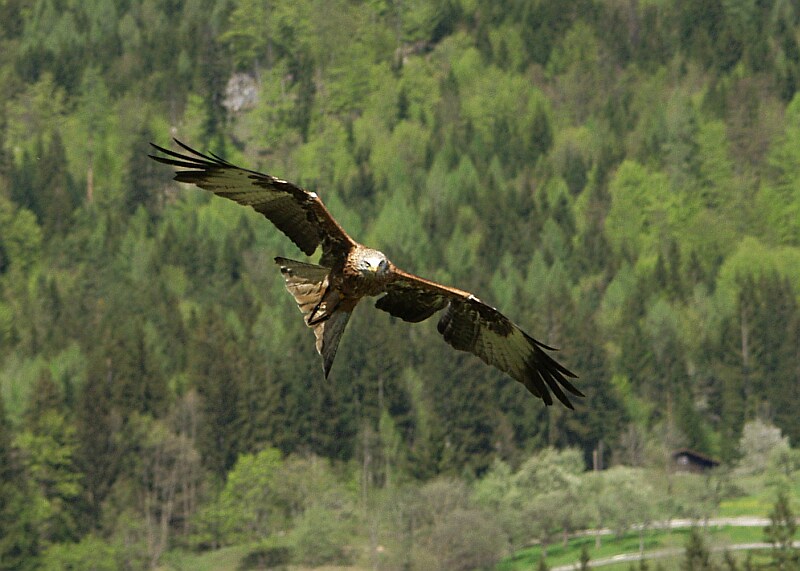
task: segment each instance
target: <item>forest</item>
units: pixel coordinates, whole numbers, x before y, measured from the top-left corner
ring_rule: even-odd
[[[670,451],[687,448],[719,461],[724,469],[796,474],[800,465],[800,245],[800,3],[796,0],[182,0],[0,0],[0,569],[182,569],[181,557],[237,545],[258,546],[251,555],[294,565],[359,564],[371,569],[488,569],[519,547],[608,521],[601,508],[615,503],[598,490],[644,490],[643,469],[660,475],[647,484],[682,496],[657,512],[684,516],[736,486],[684,490],[666,475]],[[173,170],[149,159],[150,141],[170,148],[172,138],[314,190],[354,239],[380,249],[403,269],[476,293],[542,342],[560,349],[556,357],[579,376],[576,410],[544,405],[511,378],[441,341],[434,319],[413,326],[366,306],[355,312],[326,381],[312,340],[272,258],[307,258],[258,213],[172,180]],[[768,436],[779,454],[751,462],[757,446],[747,430]],[[479,538],[461,551],[443,548],[467,531]],[[644,498],[641,518],[658,518]],[[584,512],[555,508],[581,502]]]

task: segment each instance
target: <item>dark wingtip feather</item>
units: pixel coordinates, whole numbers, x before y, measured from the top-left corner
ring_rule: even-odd
[[[574,410],[574,408],[571,402],[561,388],[560,384],[564,382],[563,377],[556,372],[549,370],[545,370],[542,374],[547,384],[560,402],[567,407]]]
[[[208,160],[210,158],[191,147],[176,138],[172,138],[174,142],[186,151],[200,158]]]
[[[565,388],[571,393],[576,396],[583,397],[587,396],[583,393],[565,378],[562,376],[560,379],[560,384]],[[577,378],[576,376],[572,375],[573,378]]]
[[[551,391],[560,402],[568,408],[574,410],[574,406],[565,392],[565,390],[573,395],[580,397],[586,396],[567,379],[579,377],[542,350],[548,347],[526,334],[526,338],[533,348],[533,352],[527,363],[528,375],[539,382],[535,383],[542,393],[549,395]],[[541,396],[547,405],[552,404],[552,398],[548,400]],[[546,387],[550,388],[549,392]]]

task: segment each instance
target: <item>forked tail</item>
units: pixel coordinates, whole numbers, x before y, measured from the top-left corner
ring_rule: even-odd
[[[293,296],[302,314],[307,325],[313,329],[316,339],[316,349],[323,359],[324,374],[327,378],[335,357],[339,342],[352,312],[342,310],[339,306],[339,293],[328,289],[330,269],[322,266],[276,257],[275,261],[279,266],[285,281],[286,288]]]

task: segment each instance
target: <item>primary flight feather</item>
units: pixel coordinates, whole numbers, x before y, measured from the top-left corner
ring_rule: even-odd
[[[212,153],[206,156],[175,139],[185,153],[172,151],[153,144],[163,155],[149,155],[156,161],[182,169],[176,172],[174,180],[192,184],[243,205],[250,206],[268,219],[307,255],[312,255],[320,246],[323,252],[318,265],[279,257],[275,259],[284,278],[287,290],[293,295],[308,327],[312,328],[316,338],[316,348],[322,358],[325,377],[329,374],[340,340],[353,309],[363,297],[382,295],[376,302],[376,307],[410,323],[422,321],[442,310],[437,328],[447,342],[456,349],[469,352],[511,376],[548,405],[553,403],[551,392],[567,407],[574,408],[566,394],[584,396],[568,379],[577,377],[544,351],[554,349],[534,339],[494,308],[484,303],[469,292],[430,281],[399,269],[381,252],[364,246],[352,239],[336,221],[317,195],[276,177],[236,166]]]

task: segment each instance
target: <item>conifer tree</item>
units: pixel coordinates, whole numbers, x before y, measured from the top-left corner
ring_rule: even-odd
[[[592,340],[597,338],[601,334],[591,314],[585,308],[576,316],[568,319],[569,326],[565,336],[575,348],[570,361],[573,370],[580,371],[581,391],[586,395],[586,399],[575,399],[576,410],[560,417],[564,426],[565,440],[561,443],[572,446],[580,446],[584,451],[587,460],[591,458],[592,451],[602,442],[609,444],[616,442],[623,427],[628,421],[624,405],[611,382],[611,370],[605,354]]]
[[[549,567],[546,561],[546,557],[540,557],[539,561],[537,565],[537,571],[549,571]]]
[[[65,147],[59,131],[55,130],[43,154],[42,159],[38,164],[33,182],[33,189],[38,196],[37,201],[39,209],[37,213],[44,231],[48,235],[63,233],[69,226],[73,210],[77,204],[73,182],[67,170],[67,161]]]
[[[724,554],[724,558],[726,569],[728,571],[738,571],[739,569],[738,563],[734,555],[730,551],[726,550]]]
[[[238,455],[242,420],[240,414],[242,355],[236,342],[217,309],[206,310],[189,328],[194,332],[188,346],[187,363],[191,382],[202,399],[202,422],[196,444],[205,465],[221,479],[233,465]]]
[[[797,522],[792,511],[788,494],[782,489],[778,494],[776,501],[770,513],[770,524],[764,528],[765,539],[772,544],[772,561],[775,568],[780,571],[788,571],[797,569],[800,564],[800,550],[796,549],[793,544],[797,528]]]
[[[680,566],[683,571],[715,571],[716,567],[711,560],[710,552],[699,529],[694,526],[687,541],[684,558]]]
[[[76,462],[83,476],[85,495],[85,516],[88,521],[87,527],[94,527],[100,522],[101,506],[118,475],[121,465],[119,443],[116,437],[121,427],[121,416],[119,410],[114,410],[112,400],[112,384],[114,380],[110,360],[98,350],[98,354],[90,359],[87,378],[79,396],[75,413],[78,448],[76,455]]]
[[[76,462],[77,441],[74,426],[67,418],[62,395],[49,373],[45,372],[37,381],[30,399],[22,431],[16,436],[15,443],[19,449],[21,465],[33,496],[31,501],[43,503],[44,508],[37,513],[37,535],[42,544],[76,540],[79,535],[77,516],[78,504],[82,489],[80,472]]]
[[[144,207],[150,215],[155,214],[160,204],[159,192],[166,181],[163,170],[158,168],[158,165],[147,156],[150,149],[149,143],[156,142],[156,137],[147,125],[147,121],[145,117],[139,127],[131,144],[132,151],[128,165],[124,191],[124,206],[129,214],[133,214],[139,206]]]
[[[494,453],[497,426],[495,413],[491,398],[492,372],[476,370],[471,361],[471,357],[457,355],[452,359],[448,358],[446,367],[452,372],[441,376],[433,388],[433,400],[442,433],[443,442],[439,470],[445,473],[461,473],[465,471],[480,476],[490,467]]]
[[[110,384],[115,408],[125,418],[135,412],[148,414],[157,417],[164,413],[167,401],[167,388],[163,373],[146,343],[143,319],[140,315],[131,315],[125,310],[117,310],[107,316],[106,320],[111,328],[111,322],[115,324],[102,344],[105,350],[106,361],[112,380]],[[116,320],[111,316],[118,316]]]
[[[26,488],[24,475],[21,469],[12,441],[11,427],[6,416],[4,402],[0,394],[0,570],[5,571],[35,569],[39,546],[34,517],[29,495]]]
[[[579,559],[579,567],[580,571],[588,571],[590,568],[589,562],[590,560],[590,555],[587,543],[584,543],[581,548]]]

